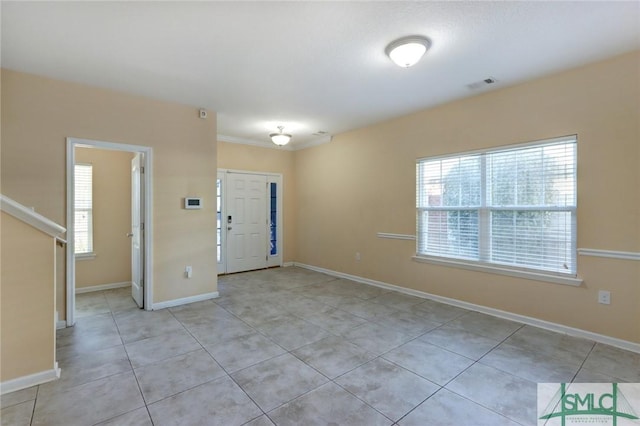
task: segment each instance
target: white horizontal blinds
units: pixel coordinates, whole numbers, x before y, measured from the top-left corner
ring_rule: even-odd
[[[92,219],[92,165],[88,164],[76,164],[74,170],[74,207],[75,213],[74,232],[75,254],[89,253],[93,252]]]
[[[478,231],[479,209],[481,202],[481,155],[469,155],[467,156],[420,161],[417,166],[418,192],[418,253],[459,258],[478,259]]]
[[[575,245],[574,241],[576,194],[576,138],[563,141],[517,149],[487,153],[487,206],[490,211],[490,251],[486,256],[491,262],[562,273],[575,273]]]
[[[419,255],[439,256],[565,274],[576,274],[576,247],[575,243],[576,223],[576,137],[569,137],[519,147],[419,160],[417,164],[417,250]]]

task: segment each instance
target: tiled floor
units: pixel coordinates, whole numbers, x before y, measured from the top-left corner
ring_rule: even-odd
[[[466,310],[301,269],[287,267],[219,277],[219,299],[148,313],[135,308],[125,289],[78,296],[78,325],[58,332],[58,358],[63,374],[59,381],[2,396],[2,425],[276,425],[536,425],[536,382],[640,382],[640,355]]]

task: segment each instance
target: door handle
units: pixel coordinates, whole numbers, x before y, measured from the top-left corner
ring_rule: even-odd
[[[126,236],[130,238],[132,238],[134,234],[132,233],[127,233]]]

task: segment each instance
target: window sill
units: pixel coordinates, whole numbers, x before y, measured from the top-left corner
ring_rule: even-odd
[[[572,286],[580,286],[584,280],[576,277],[565,277],[549,274],[532,272],[505,268],[497,266],[492,266],[459,260],[447,259],[415,255],[411,258],[418,263],[427,263],[475,271],[497,274],[532,280]]]
[[[90,253],[86,253],[76,254],[74,255],[75,259],[80,261],[83,260],[92,260],[96,258],[96,254],[92,252]]]

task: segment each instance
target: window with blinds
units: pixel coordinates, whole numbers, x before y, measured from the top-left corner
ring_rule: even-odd
[[[74,170],[74,208],[75,212],[74,229],[75,254],[87,254],[93,252],[93,220],[92,209],[93,205],[92,196],[92,164],[76,164]]]
[[[572,136],[502,149],[460,154],[442,157],[421,159],[417,161],[417,255],[456,259],[518,269],[540,271],[576,276],[576,137]]]

